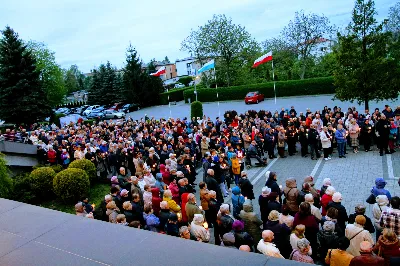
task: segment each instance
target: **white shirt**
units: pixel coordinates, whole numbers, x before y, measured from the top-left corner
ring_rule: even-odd
[[[267,256],[269,256],[279,258],[284,258],[280,253],[279,249],[277,248],[276,248],[275,244],[267,242],[265,242],[262,238],[257,245],[257,250],[261,252],[263,254]]]

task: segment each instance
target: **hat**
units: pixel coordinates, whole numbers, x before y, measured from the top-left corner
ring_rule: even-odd
[[[128,193],[128,191],[126,189],[122,189],[120,193],[121,196],[129,194]]]
[[[233,246],[235,242],[235,237],[233,233],[229,232],[223,235],[222,239],[224,246]]]
[[[266,186],[262,188],[262,194],[263,196],[267,196],[271,193],[271,189],[268,187]]]
[[[232,226],[232,230],[235,231],[242,231],[244,229],[244,225],[243,222],[239,221],[241,220],[237,220],[233,222]]]
[[[308,176],[304,179],[304,183],[310,183],[308,184],[312,185],[314,184],[314,180],[312,176]]]
[[[273,210],[269,213],[268,218],[268,220],[273,221],[278,221],[279,219],[279,212],[275,210]]]
[[[332,197],[332,201],[337,203],[342,201],[342,196],[340,192],[335,192]]]
[[[111,182],[113,182],[117,180],[117,176],[112,176],[111,178]]]

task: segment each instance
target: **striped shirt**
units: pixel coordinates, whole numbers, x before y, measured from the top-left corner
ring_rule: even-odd
[[[400,210],[396,209],[388,208],[387,210],[382,212],[380,220],[380,223],[381,227],[385,228],[389,228],[391,229],[395,232],[397,236],[400,236]]]

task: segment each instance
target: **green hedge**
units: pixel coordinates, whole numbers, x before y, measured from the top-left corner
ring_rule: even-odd
[[[319,78],[300,80],[278,81],[276,83],[276,96],[279,97],[303,95],[307,95],[330,94],[336,92],[333,83],[333,77],[325,77],[323,78]],[[219,100],[223,101],[230,100],[243,100],[247,93],[253,91],[259,91],[264,94],[265,98],[274,98],[274,82],[269,82],[267,83],[263,83],[238,86],[218,88]],[[217,101],[216,92],[216,88],[205,88],[201,89],[197,89],[198,101],[205,102],[213,102]],[[195,101],[194,89],[188,89],[183,92],[185,101],[187,104],[190,97],[191,102]]]
[[[160,103],[163,105],[165,105],[169,103],[168,100],[168,94],[169,96],[169,101],[171,102],[176,101],[180,101],[184,100],[184,91],[185,91],[190,89],[194,87],[183,87],[185,88],[173,89],[169,91],[160,94]]]

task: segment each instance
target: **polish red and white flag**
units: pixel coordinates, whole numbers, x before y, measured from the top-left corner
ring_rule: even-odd
[[[166,74],[166,70],[165,67],[161,67],[157,72],[150,74],[150,75],[158,77],[164,74]]]
[[[270,51],[270,52],[262,56],[255,60],[253,65],[252,68],[255,68],[262,64],[266,63],[273,60],[272,53],[272,51]]]

